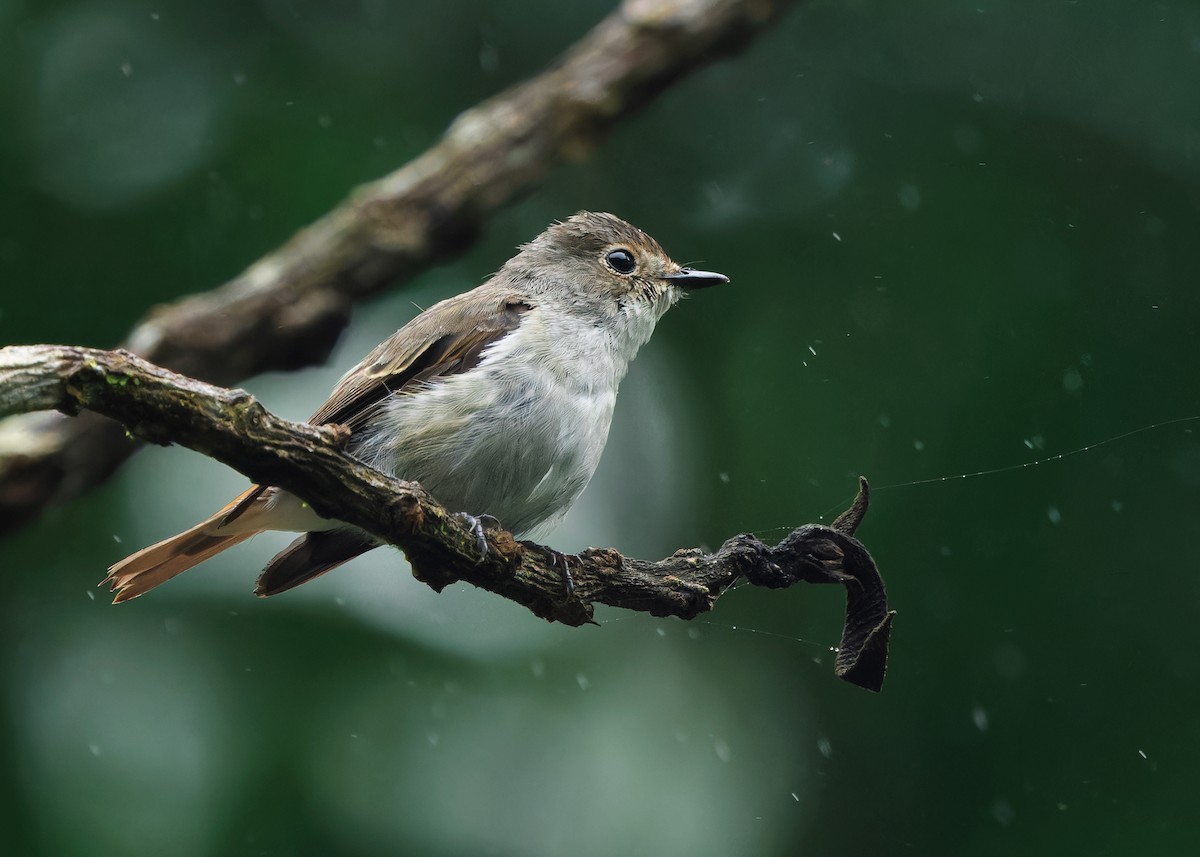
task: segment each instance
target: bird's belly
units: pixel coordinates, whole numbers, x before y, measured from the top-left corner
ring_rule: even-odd
[[[499,379],[471,373],[451,377],[424,390],[395,397],[376,421],[356,435],[356,454],[369,463],[405,479],[418,481],[450,510],[495,516],[503,526],[518,534],[545,529],[563,517],[592,476],[605,444],[615,402],[615,392],[600,392],[573,384],[552,372],[525,372],[518,378]]]

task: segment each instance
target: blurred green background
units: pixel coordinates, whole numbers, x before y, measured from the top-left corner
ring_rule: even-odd
[[[465,585],[436,595],[411,581],[399,553],[380,550],[287,596],[260,602],[249,593],[258,569],[288,537],[263,537],[118,610],[95,587],[107,564],[212,512],[246,480],[186,449],[147,449],[107,485],[0,542],[5,597],[0,602],[0,832],[6,854],[531,855],[1181,854],[1194,847],[1200,683],[1192,624],[1200,587],[1194,543],[1200,495],[1200,422],[1164,426],[1039,466],[912,486],[901,483],[1023,464],[1199,412],[1200,8],[1191,3],[991,1],[906,4],[855,0],[801,4],[747,52],[691,76],[616,131],[588,162],[557,169],[540,190],[500,213],[468,255],[362,308],[329,367],[246,382],[276,412],[303,419],[347,367],[423,305],[476,284],[549,222],[583,208],[615,211],[658,237],[677,259],[729,273],[733,285],[700,294],[667,317],[625,381],[611,440],[594,483],[552,542],[563,550],[605,544],[648,559],[750,529],[769,539],[840,510],[860,472],[882,489],[862,530],[899,611],[887,684],[879,697],[836,681],[830,668],[843,599],[834,588],[730,592],[711,615],[688,624],[602,609],[599,628],[561,629]],[[390,171],[433,143],[457,112],[542,68],[612,8],[610,2],[259,2],[6,1],[0,17],[0,341],[114,345],[149,305],[220,284],[342,199],[352,186]]]

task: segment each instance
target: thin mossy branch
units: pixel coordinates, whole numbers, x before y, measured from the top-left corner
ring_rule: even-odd
[[[293,369],[323,361],[346,325],[353,303],[399,283],[469,245],[488,215],[538,185],[555,164],[586,157],[620,121],[694,70],[745,46],[795,0],[626,0],[546,70],[460,114],[437,144],[392,174],[357,189],[350,198],[220,288],[153,309],[122,343],[127,349],[158,364],[213,383],[230,384],[265,371]],[[51,503],[62,502],[105,480],[138,446],[126,442],[121,427],[87,413],[72,421],[45,414],[0,424],[0,531],[22,525]]]
[[[65,346],[41,345],[0,348],[0,416],[53,409],[72,415],[88,410],[122,422],[132,437],[162,444],[179,443],[231,466],[257,482],[282,487],[308,502],[319,514],[358,526],[406,552],[416,577],[438,591],[457,580],[467,582],[517,602],[544,619],[577,626],[592,620],[594,602],[686,620],[712,609],[718,597],[742,577],[755,585],[778,589],[800,582],[841,584],[847,588],[847,614],[834,671],[845,680],[877,692],[882,687],[892,618],[882,580],[866,548],[852,536],[867,511],[869,496],[865,479],[853,506],[829,525],[801,525],[773,548],[744,533],[728,540],[714,554],[686,548],[656,563],[629,558],[612,549],[592,549],[567,557],[545,546],[519,541],[498,528],[487,531],[489,551],[481,557],[471,525],[439,504],[423,488],[372,469],[343,451],[348,432],[337,425],[316,427],[275,417],[245,391],[224,389],[165,370],[130,353]],[[563,561],[568,562],[574,586],[570,593],[564,589]]]

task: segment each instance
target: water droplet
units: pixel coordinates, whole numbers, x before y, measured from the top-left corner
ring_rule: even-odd
[[[915,185],[909,184],[904,184],[898,189],[897,196],[901,207],[908,211],[914,211],[919,208],[921,201],[921,195],[919,190]]]
[[[980,705],[975,705],[972,711],[972,719],[977,729],[981,732],[987,732],[989,727],[989,720],[986,712]]]
[[[713,748],[717,758],[723,762],[729,762],[732,757],[731,747],[722,739],[714,739]]]
[[[489,43],[484,45],[479,52],[479,60],[481,69],[486,73],[491,74],[497,72],[499,65],[499,52],[495,45]]]
[[[1010,826],[1013,820],[1015,813],[1012,804],[1008,801],[1004,799],[997,799],[992,806],[992,814],[997,823],[1004,827]]]

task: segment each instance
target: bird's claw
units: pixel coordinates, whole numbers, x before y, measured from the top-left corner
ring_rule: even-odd
[[[470,527],[480,554],[480,561],[488,556],[490,549],[485,530],[485,526],[500,527],[501,523],[496,517],[489,514],[483,514],[476,516],[461,511],[459,514],[467,523]],[[570,560],[571,556],[578,562],[583,563],[577,555],[569,556],[558,551],[550,549],[552,567],[561,568],[564,592],[565,598],[570,599],[575,593],[575,583],[570,570]]]
[[[500,527],[500,521],[489,513],[476,516],[464,512],[460,514],[469,525],[476,540],[476,544],[479,550],[481,560],[487,557],[490,549],[485,532],[485,521],[491,526]]]
[[[569,599],[575,594],[575,584],[570,569],[569,556],[560,552],[551,550],[552,566],[557,566],[561,563],[563,582],[565,597]],[[576,561],[581,561],[577,555]]]

